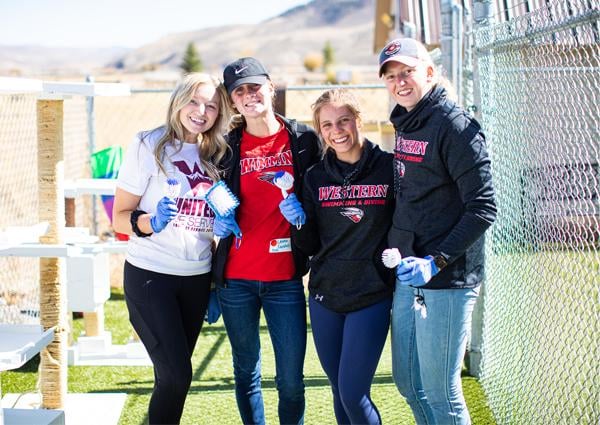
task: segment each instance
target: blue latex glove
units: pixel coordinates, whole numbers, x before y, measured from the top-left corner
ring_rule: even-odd
[[[220,217],[216,216],[214,220],[213,231],[215,236],[221,238],[225,238],[232,234],[232,233],[236,235],[237,238],[241,237],[241,232],[239,227],[235,220],[233,213],[225,217]]]
[[[425,258],[413,257],[407,257],[402,259],[396,270],[396,276],[402,285],[417,287],[423,286],[430,281],[432,277],[436,275],[439,271],[439,270],[433,261],[433,256],[426,256]]]
[[[156,212],[151,218],[150,223],[154,233],[158,233],[164,229],[170,221],[171,221],[176,217],[178,212],[177,208],[176,203],[173,199],[165,196],[159,201],[157,205]]]
[[[213,289],[210,293],[210,296],[206,314],[204,319],[208,324],[212,324],[218,321],[221,315],[221,311],[216,291]]]
[[[290,223],[294,225],[304,225],[306,221],[306,215],[302,207],[295,194],[293,192],[280,202],[279,207],[282,214],[286,219]]]

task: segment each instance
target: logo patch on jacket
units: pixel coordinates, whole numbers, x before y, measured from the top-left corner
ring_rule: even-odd
[[[340,214],[348,218],[355,223],[356,223],[360,222],[364,215],[364,211],[358,208],[352,207],[346,207],[348,208],[343,208],[340,212]]]
[[[396,160],[412,162],[422,162],[426,152],[429,142],[423,141],[405,139],[400,135],[396,140],[395,149],[394,151]]]

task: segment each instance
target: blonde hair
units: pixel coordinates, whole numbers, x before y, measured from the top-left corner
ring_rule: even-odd
[[[347,107],[350,112],[356,120],[361,121],[362,119],[362,115],[359,102],[355,95],[349,90],[345,88],[335,88],[327,90],[320,95],[311,107],[313,112],[312,117],[314,129],[316,130],[321,140],[324,150],[331,148],[324,143],[323,142],[320,127],[320,114],[321,110],[324,106],[332,104]]]
[[[224,135],[230,117],[227,105],[227,93],[223,85],[217,78],[205,73],[190,73],[183,78],[172,92],[169,103],[164,131],[154,150],[154,155],[157,165],[162,172],[167,175],[163,162],[165,146],[169,144],[179,151],[182,147],[182,143],[176,144],[175,140],[184,141],[184,128],[179,117],[180,110],[190,102],[199,86],[210,85],[216,88],[219,101],[218,116],[213,126],[207,131],[199,135],[197,145],[198,143],[200,161],[208,176],[215,181],[220,179],[219,170],[216,166],[224,156],[228,148]]]

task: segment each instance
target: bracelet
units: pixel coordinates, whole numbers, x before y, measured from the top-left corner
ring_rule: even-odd
[[[144,214],[148,214],[144,211],[140,210],[133,210],[130,216],[130,221],[133,232],[139,237],[147,237],[152,235],[152,233],[145,233],[140,230],[138,226],[138,222],[139,216],[143,215]]]

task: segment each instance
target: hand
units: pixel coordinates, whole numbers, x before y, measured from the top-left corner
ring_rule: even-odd
[[[402,285],[418,287],[424,285],[430,281],[432,277],[436,275],[439,271],[431,256],[426,256],[425,258],[413,257],[406,257],[401,261],[396,270],[396,276]]]
[[[239,227],[234,218],[233,214],[223,217],[216,216],[214,220],[213,231],[215,236],[221,238],[225,238],[232,234],[232,233],[241,238],[241,233]]]
[[[288,195],[285,199],[280,202],[279,207],[282,214],[286,219],[290,223],[294,225],[304,225],[306,221],[306,215],[302,207],[295,194],[293,193]]]
[[[151,217],[150,222],[152,228],[154,233],[158,233],[164,229],[170,221],[172,221],[176,216],[178,212],[177,208],[176,203],[173,199],[165,196],[158,203],[156,209],[156,213]]]
[[[204,320],[209,324],[213,324],[213,323],[217,322],[220,317],[221,313],[220,306],[217,294],[215,289],[210,292],[210,296],[207,309]]]

